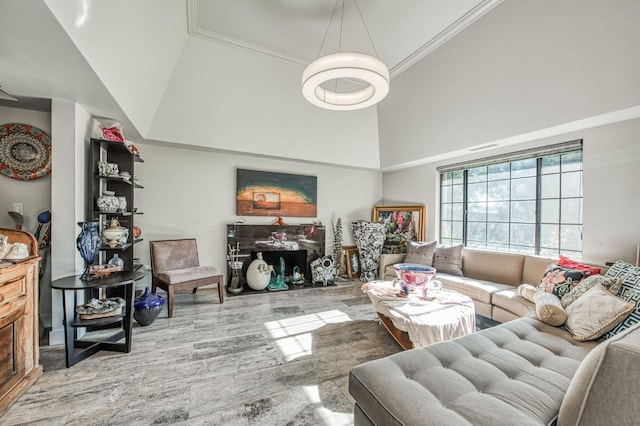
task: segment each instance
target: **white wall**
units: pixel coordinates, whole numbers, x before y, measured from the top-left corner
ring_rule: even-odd
[[[361,219],[370,220],[373,206],[380,200],[382,191],[382,174],[376,171],[365,171],[356,169],[215,153],[208,151],[169,147],[147,142],[138,145],[145,163],[136,163],[136,174],[145,188],[135,192],[135,204],[144,214],[136,217],[136,223],[142,230],[143,242],[136,245],[135,253],[146,266],[150,265],[148,241],[166,238],[197,237],[200,261],[216,265],[226,271],[226,225],[239,219],[235,212],[236,168],[242,168],[318,176],[318,219],[327,226],[327,248],[333,239],[331,220],[342,219],[345,245],[352,244],[352,236],[349,226],[350,221]],[[244,217],[248,223],[269,224],[276,217]],[[314,218],[287,218],[284,222],[293,224],[310,223]]]
[[[41,212],[50,208],[51,204],[51,177],[49,175],[39,179],[27,181],[22,181],[9,178],[5,176],[0,176],[0,227],[15,228],[15,221],[6,213],[11,211],[15,202],[23,203],[23,214],[24,218],[23,229],[30,232],[34,232],[38,224],[37,215]],[[51,114],[46,112],[34,111],[0,106],[0,124],[13,123],[20,123],[32,125],[51,135]]]
[[[637,52],[640,41],[640,3],[636,0],[539,0],[535,1],[505,1],[460,33],[392,81],[389,96],[378,105],[382,169],[424,158],[430,158],[453,151],[480,145],[574,121],[640,105],[640,86],[636,78],[640,73],[640,56]]]
[[[92,2],[84,0],[44,0],[47,5],[96,73],[142,135],[146,133],[152,120],[176,61],[187,37],[186,6],[185,1],[166,1],[159,8],[155,0],[140,0],[133,2],[126,0],[114,0],[107,2]]]
[[[35,180],[25,181],[16,180],[0,175],[0,227],[15,228],[15,221],[6,213],[13,210],[13,203],[23,203],[23,230],[34,233],[38,225],[37,218],[39,213],[51,209],[51,174]],[[51,136],[51,116],[50,112],[33,111],[15,108],[0,107],[0,124],[17,123],[29,124],[38,128]],[[51,298],[50,289],[51,274],[50,263],[47,264],[40,288],[41,288],[39,312],[44,324],[50,323],[51,309],[50,302]]]
[[[51,259],[53,280],[80,273],[84,265],[74,243],[80,230],[76,223],[87,220],[85,203],[88,181],[88,149],[89,137],[93,122],[89,114],[79,105],[69,101],[53,100],[51,112],[52,146],[53,163],[52,168],[52,240]],[[49,337],[51,345],[62,344],[64,340],[62,298],[60,290],[52,290],[52,330]]]
[[[253,54],[190,36],[182,52],[146,139],[157,140],[219,149],[234,152],[261,154],[290,159],[314,160],[325,163],[378,169],[380,164],[378,142],[378,129],[376,107],[353,111],[330,111],[313,106],[303,98],[300,84],[303,67],[283,62],[264,56]]]
[[[383,174],[384,203],[390,205],[401,201],[409,204],[424,203],[427,207],[427,222],[426,239],[438,239],[438,209],[439,203],[437,166],[523,149],[578,139],[584,139],[583,163],[584,169],[583,258],[589,262],[603,263],[621,259],[635,264],[636,246],[640,241],[640,229],[637,225],[640,199],[637,195],[637,184],[640,180],[640,145],[638,139],[640,132],[640,118],[544,139],[514,147],[476,154]]]

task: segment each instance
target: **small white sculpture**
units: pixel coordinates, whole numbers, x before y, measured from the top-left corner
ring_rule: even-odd
[[[29,256],[28,246],[24,243],[9,243],[7,235],[0,234],[0,260],[5,259],[16,260],[25,258]]]

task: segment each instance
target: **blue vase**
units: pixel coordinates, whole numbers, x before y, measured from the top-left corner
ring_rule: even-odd
[[[77,238],[76,242],[76,246],[81,256],[85,263],[85,270],[80,279],[90,279],[90,268],[99,252],[102,245],[102,238],[99,233],[99,222],[78,222],[78,224],[82,229]]]
[[[147,286],[143,294],[135,298],[134,305],[134,319],[142,326],[147,326],[153,323],[161,311],[165,302],[163,297],[151,293]]]

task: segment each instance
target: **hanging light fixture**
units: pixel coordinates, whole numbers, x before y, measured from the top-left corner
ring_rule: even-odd
[[[319,57],[307,66],[302,75],[302,94],[312,104],[322,108],[333,110],[354,110],[364,108],[375,104],[382,100],[389,92],[389,72],[387,66],[377,58],[363,53],[340,51],[342,40],[342,25],[344,18],[344,0],[342,0],[342,14],[340,26],[339,52]],[[321,85],[331,80],[336,80],[335,87],[340,79],[354,79],[364,81],[367,85],[364,89],[349,92],[330,91]],[[378,55],[359,8],[357,0],[353,0],[374,52]],[[322,42],[318,56],[323,49],[327,34],[335,16],[339,0],[336,0],[333,12]]]

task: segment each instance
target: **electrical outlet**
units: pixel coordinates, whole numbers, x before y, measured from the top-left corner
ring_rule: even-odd
[[[23,214],[23,203],[13,203],[13,211],[19,213],[19,214]]]

